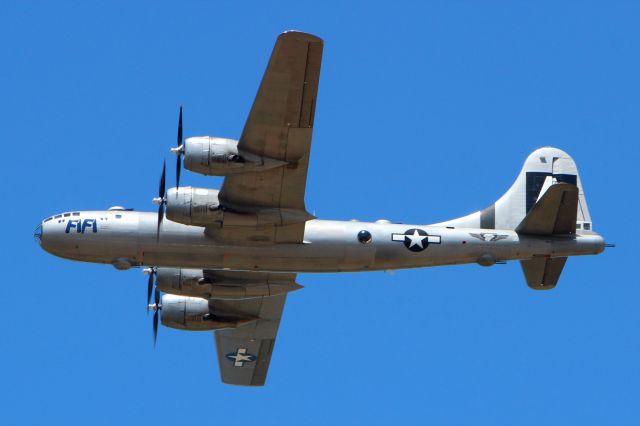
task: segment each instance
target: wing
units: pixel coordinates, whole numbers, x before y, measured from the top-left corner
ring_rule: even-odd
[[[304,198],[323,45],[322,39],[312,35],[298,32],[287,32],[279,35],[238,145],[238,151],[285,162],[286,165],[263,171],[242,173],[225,177],[220,193],[220,200],[228,207],[242,211],[250,210],[271,209],[287,213],[288,217],[300,217],[299,226],[291,228],[286,239],[302,241],[304,222],[309,218],[305,208]]]
[[[197,288],[200,293],[191,295],[198,297],[224,298],[234,298],[243,299],[256,298],[264,296],[273,296],[286,293],[300,289],[302,286],[295,282],[296,274],[288,273],[275,273],[251,271],[214,270],[206,269],[202,272],[204,272],[205,283],[198,284]]]
[[[213,300],[209,302],[217,309],[227,312],[235,312],[246,315],[258,317],[258,320],[234,329],[216,330],[215,337],[219,366],[223,383],[246,386],[264,386],[286,297],[286,293],[281,295],[240,300]]]

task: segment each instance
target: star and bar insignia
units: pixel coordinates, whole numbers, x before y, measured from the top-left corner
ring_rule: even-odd
[[[248,353],[246,348],[238,348],[234,354],[233,352],[225,355],[227,359],[234,362],[234,367],[242,367],[246,363],[252,362],[256,360],[256,356]]]
[[[421,229],[412,228],[401,234],[397,233],[392,233],[392,241],[403,242],[406,248],[414,252],[420,252],[427,248],[429,244],[441,244],[441,236],[434,235],[430,235],[425,231]]]

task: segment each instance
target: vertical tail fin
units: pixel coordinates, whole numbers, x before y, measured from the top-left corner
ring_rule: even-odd
[[[536,235],[571,235],[592,230],[592,224],[582,185],[575,162],[568,154],[557,148],[545,147],[535,151],[527,158],[521,171],[511,188],[497,201],[487,208],[464,217],[437,224],[443,226],[513,230],[521,234]],[[522,260],[521,264],[528,286],[537,290],[547,290],[555,287],[566,262],[566,257],[535,256],[531,259]]]
[[[577,186],[578,197],[575,220],[578,233],[582,230],[589,231],[593,228],[581,182],[575,162],[569,155],[560,149],[549,147],[544,147],[535,151],[528,156],[521,171],[513,185],[500,199],[490,206],[467,216],[437,224],[443,226],[491,229],[504,229],[515,230],[552,185],[559,183],[565,183]]]

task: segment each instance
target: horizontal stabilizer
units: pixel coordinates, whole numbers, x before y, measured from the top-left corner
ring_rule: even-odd
[[[548,258],[550,257],[534,257],[533,259],[521,261],[521,265],[526,278],[527,284],[530,288],[537,290],[546,290],[554,288],[556,285],[568,257]]]
[[[517,233],[536,235],[571,235],[576,233],[576,227],[578,200],[579,191],[577,186],[569,183],[558,183],[549,187],[539,200],[535,204],[521,222],[515,229]]]

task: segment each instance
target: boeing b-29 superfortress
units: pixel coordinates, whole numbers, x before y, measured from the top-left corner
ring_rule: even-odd
[[[177,156],[176,187],[165,191],[165,171],[163,167],[158,197],[153,200],[159,205],[159,213],[131,211],[117,206],[106,211],[73,211],[46,218],[35,231],[43,249],[62,258],[112,265],[119,269],[145,266],[149,276],[147,297],[154,314],[154,339],[157,334],[158,318],[163,325],[184,330],[214,331],[221,377],[224,383],[251,386],[264,385],[287,293],[302,288],[295,280],[298,273],[387,270],[470,263],[478,263],[486,266],[509,260],[520,260],[528,286],[541,291],[554,288],[568,256],[598,254],[604,250],[604,239],[594,231],[575,162],[567,153],[552,147],[538,149],[530,155],[512,187],[494,204],[469,216],[431,225],[407,225],[379,221],[374,223],[321,220],[306,212],[304,197],[323,47],[321,38],[292,30],[279,36],[239,141],[211,136],[182,138],[182,109],[178,129],[178,147],[171,149]],[[178,186],[183,157],[185,168],[197,173],[225,177],[221,190]]]

